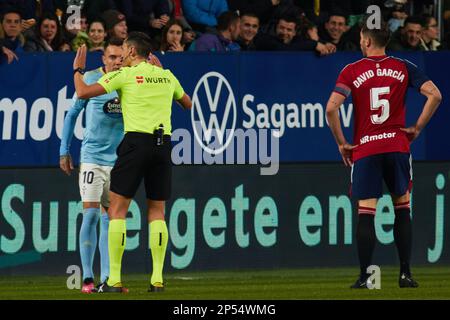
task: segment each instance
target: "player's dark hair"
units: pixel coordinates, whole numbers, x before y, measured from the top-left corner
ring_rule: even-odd
[[[137,32],[135,31],[130,33],[125,41],[128,45],[134,46],[138,55],[141,57],[147,58],[153,49],[152,42],[151,38],[146,34],[142,32]]]
[[[381,21],[380,24],[380,28],[369,28],[367,17],[363,22],[361,29],[362,34],[371,38],[376,46],[382,48],[387,46],[389,42],[391,34],[391,33],[387,24],[385,21]]]
[[[404,26],[405,28],[407,24],[418,24],[422,26],[422,27],[426,27],[426,25],[424,23],[424,19],[418,16],[410,16],[404,20]]]
[[[105,49],[109,46],[120,46],[120,48],[123,44],[123,40],[117,37],[113,37],[106,41],[105,40],[104,49]]]
[[[237,12],[233,11],[226,11],[219,16],[217,20],[218,24],[217,25],[217,30],[220,31],[224,31],[226,30],[238,20],[240,19],[239,15]]]

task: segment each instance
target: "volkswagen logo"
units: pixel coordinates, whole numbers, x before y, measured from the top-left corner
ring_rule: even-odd
[[[207,73],[201,77],[196,86],[193,93],[191,117],[193,129],[197,141],[206,152],[215,155],[222,153],[232,141],[236,125],[236,119],[237,115],[236,102],[233,91],[228,81],[222,74],[213,71]],[[214,133],[219,147],[214,149],[208,146]],[[232,117],[231,127],[227,127],[230,117]],[[200,121],[200,128],[194,124]],[[202,140],[202,132],[205,136]],[[229,134],[226,136],[227,129]]]

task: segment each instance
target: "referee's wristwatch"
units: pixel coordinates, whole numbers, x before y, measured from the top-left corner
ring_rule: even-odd
[[[83,75],[84,75],[85,71],[85,70],[79,67],[75,69],[74,70],[74,74],[76,74],[78,72]]]

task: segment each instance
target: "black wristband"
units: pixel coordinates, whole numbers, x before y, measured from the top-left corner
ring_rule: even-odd
[[[76,68],[75,70],[74,68],[74,74],[78,72],[83,75],[84,75],[85,72],[84,69],[80,68]]]

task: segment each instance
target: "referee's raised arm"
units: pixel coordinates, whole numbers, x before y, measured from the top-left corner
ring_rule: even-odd
[[[74,79],[74,84],[75,88],[78,98],[83,99],[87,99],[105,94],[106,90],[102,86],[97,83],[90,85],[85,84],[83,79],[83,75],[85,71],[87,50],[87,47],[83,44],[77,51],[77,53],[73,63]]]

